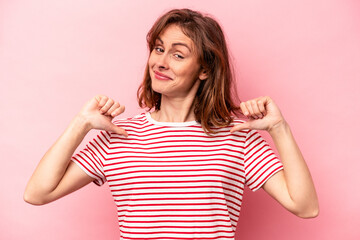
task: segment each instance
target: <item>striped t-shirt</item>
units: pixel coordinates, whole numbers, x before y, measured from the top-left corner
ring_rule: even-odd
[[[253,191],[260,188],[269,177],[284,168],[281,163],[270,147],[256,130],[244,130],[230,133],[231,127],[235,124],[240,124],[245,121],[236,118],[230,126],[222,128],[213,128],[217,133],[210,136],[206,135],[199,123],[195,121],[183,122],[159,122],[151,118],[150,112],[146,112],[133,117],[114,121],[115,124],[125,129],[128,134],[128,138],[112,132],[102,131],[91,141],[87,144],[86,148],[74,155],[71,159],[90,176],[94,178],[94,183],[100,186],[107,181],[118,210],[118,220],[120,232],[120,239],[129,240],[151,239],[162,240],[183,240],[204,239],[233,240],[240,212],[245,184]]]

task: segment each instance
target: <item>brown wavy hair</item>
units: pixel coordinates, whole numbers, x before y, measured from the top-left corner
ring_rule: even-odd
[[[181,28],[185,35],[192,39],[198,52],[199,62],[202,68],[207,72],[208,76],[207,80],[202,80],[196,94],[194,101],[194,112],[197,122],[201,123],[202,127],[207,134],[216,132],[210,127],[223,127],[227,126],[233,121],[232,114],[240,116],[239,105],[234,102],[233,98],[240,102],[235,89],[233,71],[229,60],[229,56],[227,46],[223,32],[219,24],[211,17],[202,13],[188,9],[173,9],[158,18],[148,33],[146,38],[150,55],[155,45],[155,40],[168,25],[175,24]],[[149,71],[149,67],[147,64],[142,84],[138,88],[137,95],[139,106],[143,108],[147,107],[149,112],[153,108],[159,111],[161,104],[161,94],[154,91],[151,86],[151,79]]]

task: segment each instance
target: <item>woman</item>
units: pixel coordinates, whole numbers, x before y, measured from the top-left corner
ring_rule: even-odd
[[[42,158],[27,186],[24,196],[25,201],[37,205],[45,204],[60,198],[92,182],[99,186],[108,181],[118,212],[121,239],[173,238],[200,239],[233,239],[240,211],[245,184],[253,191],[262,188],[289,211],[302,218],[311,218],[317,216],[319,210],[316,192],[307,166],[287,124],[278,107],[270,97],[261,97],[236,105],[231,94],[232,76],[225,39],[222,30],[215,20],[198,12],[187,9],[174,9],[160,17],[149,32],[147,37],[150,53],[143,83],[138,90],[139,105],[149,110],[134,117],[112,122],[113,118],[124,112],[124,106],[105,96],[99,95],[87,102],[62,135]],[[90,142],[84,150],[72,155],[90,129],[102,129],[98,136]],[[281,162],[269,146],[256,130],[265,130],[269,132],[280,155]],[[238,110],[247,117],[248,121],[237,119]]]

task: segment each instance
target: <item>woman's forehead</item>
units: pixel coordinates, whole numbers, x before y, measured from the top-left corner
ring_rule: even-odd
[[[172,24],[163,29],[160,33],[155,40],[159,40],[162,44],[181,45],[185,47],[188,47],[190,51],[194,51],[194,44],[193,40],[186,35],[183,31],[182,28],[174,24]]]

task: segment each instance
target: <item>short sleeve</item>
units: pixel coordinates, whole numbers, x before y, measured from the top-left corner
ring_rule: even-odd
[[[244,153],[244,157],[246,181],[247,186],[253,191],[257,190],[272,176],[277,172],[283,169],[283,166],[281,162],[269,145],[261,135],[255,130],[249,130],[246,136],[245,146]]]
[[[107,181],[104,173],[103,164],[107,154],[106,152],[108,148],[110,140],[110,136],[108,132],[101,131],[96,137],[87,144],[85,148],[72,156],[71,159],[74,162],[87,174],[94,179],[94,183],[99,186],[103,185]]]

